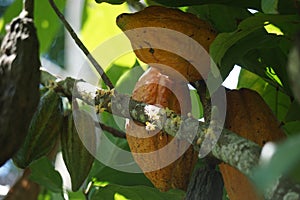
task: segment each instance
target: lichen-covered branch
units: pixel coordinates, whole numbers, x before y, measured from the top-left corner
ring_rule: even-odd
[[[193,144],[194,148],[199,151],[199,157],[201,158],[209,152],[216,158],[238,169],[243,173],[251,178],[251,171],[258,163],[261,151],[261,147],[255,143],[244,138],[238,135],[233,132],[218,125],[218,122],[212,119],[209,124],[202,122],[200,122],[189,114],[186,116],[181,116],[168,109],[164,109],[151,105],[133,100],[129,95],[121,94],[115,94],[114,90],[104,89],[97,89],[97,93],[90,93],[79,88],[74,87],[75,80],[71,78],[68,78],[57,83],[57,91],[67,96],[71,95],[82,100],[88,104],[96,107],[97,112],[108,112],[125,118],[129,118],[144,124],[146,129],[157,128],[177,138],[186,140]],[[273,190],[266,195],[266,199],[280,199],[286,195],[292,195],[299,190],[299,185],[289,183],[285,178],[276,185],[276,190]],[[222,134],[217,135],[218,131]]]

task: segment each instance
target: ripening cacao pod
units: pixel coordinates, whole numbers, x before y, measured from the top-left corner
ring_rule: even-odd
[[[29,128],[28,134],[25,139],[25,141],[17,153],[14,155],[13,160],[16,165],[21,168],[25,168],[32,162],[45,155],[51,151],[56,143],[60,133],[62,130],[62,119],[63,117],[62,101],[60,97],[54,90],[50,89],[41,97],[37,110],[34,115],[31,121]]]
[[[12,21],[7,27],[7,33],[2,41],[0,52],[0,136],[0,144],[1,148],[0,155],[0,167],[18,151],[25,139],[30,122],[33,116],[39,101],[39,89],[40,73],[39,69],[41,65],[39,58],[39,44],[36,31],[32,17],[26,11],[22,11],[20,15],[12,20]]]
[[[226,128],[262,146],[269,141],[277,141],[284,138],[285,136],[284,132],[280,129],[280,124],[276,117],[260,95],[256,91],[244,88],[243,89],[227,91],[227,112],[225,124]],[[236,169],[226,164],[223,163],[219,165],[224,180],[224,184],[227,191],[228,195],[231,200],[241,200],[239,199],[247,200],[264,199],[257,194],[254,187],[251,182],[246,176]]]
[[[126,125],[126,135],[128,143],[134,158],[137,163],[143,171],[148,179],[153,183],[155,187],[162,191],[166,191],[172,188],[177,188],[186,190],[192,171],[197,160],[197,154],[189,143],[185,141],[177,139],[159,130],[146,130],[144,125],[138,124],[133,121],[129,121]],[[180,114],[186,114],[190,111],[191,107],[190,97],[188,87],[185,82],[177,81],[167,76],[162,74],[156,68],[149,68],[142,76],[137,83],[133,92],[132,98],[135,100],[145,102],[145,103],[171,109]],[[164,162],[168,160],[172,156],[177,158],[166,164]]]
[[[150,6],[139,12],[131,14],[122,14],[117,17],[117,24],[130,40],[135,53],[140,60],[148,64],[161,70],[163,74],[180,77],[180,75],[185,77],[190,82],[206,78],[210,70],[210,59],[208,53],[210,45],[216,36],[217,34],[209,24],[190,13],[187,13],[177,9],[169,8],[158,6]]]
[[[96,147],[96,136],[94,120],[89,114],[82,110],[73,110],[73,113],[69,113],[68,117],[65,117],[63,127],[63,131],[61,135],[61,144],[63,159],[65,163],[71,178],[72,188],[73,191],[77,191],[81,186],[88,175],[93,163],[94,159],[93,155],[88,151],[95,151]],[[85,145],[88,145],[88,149],[87,149]]]

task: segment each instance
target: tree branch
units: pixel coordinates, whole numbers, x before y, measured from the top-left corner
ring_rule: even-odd
[[[27,16],[33,19],[34,15],[34,0],[23,0],[23,10],[27,12]]]
[[[75,42],[82,51],[84,53],[95,68],[103,80],[106,85],[110,88],[114,88],[114,86],[106,74],[103,69],[85,46],[78,37],[77,35],[71,26],[67,21],[64,16],[59,10],[53,0],[49,0],[49,2],[56,14],[64,25],[65,27],[68,31]]]
[[[216,158],[236,168],[249,177],[252,177],[251,171],[257,166],[260,157],[261,147],[255,143],[244,138],[225,128],[218,126],[218,124],[213,118],[209,124],[201,122],[189,116],[181,116],[170,110],[161,108],[131,99],[130,95],[119,94],[115,94],[114,90],[106,89],[98,89],[96,94],[88,92],[82,89],[74,87],[75,80],[71,78],[68,78],[57,83],[60,93],[68,95],[73,93],[73,97],[81,99],[86,103],[92,106],[95,106],[98,112],[108,112],[115,115],[126,118],[129,118],[139,122],[145,124],[145,128],[149,123],[153,126],[177,138],[189,141],[199,153],[199,158],[201,158],[209,152]],[[282,199],[281,197],[288,195],[293,195],[294,191],[298,191],[300,187],[299,184],[290,184],[290,182],[285,179],[279,179],[285,181],[276,185],[276,190],[273,190],[270,194],[266,194],[266,199]],[[156,110],[155,116],[146,112],[149,107]],[[214,133],[222,132],[219,137]],[[277,194],[279,190],[281,194]],[[191,133],[197,133],[194,135]]]
[[[126,138],[126,134],[122,131],[116,129],[112,127],[111,127],[99,122],[95,122],[96,127],[98,127],[102,129],[103,130],[107,131],[113,135],[113,136],[121,138]]]

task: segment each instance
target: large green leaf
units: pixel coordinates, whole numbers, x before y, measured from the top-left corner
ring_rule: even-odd
[[[260,0],[254,0],[250,1],[244,0],[184,0],[186,1],[178,0],[152,0],[162,5],[173,7],[177,7],[188,6],[196,5],[213,4],[220,4],[237,7],[250,8],[260,10]]]
[[[231,32],[236,30],[238,25],[240,21],[244,20],[246,18],[251,16],[250,12],[247,9],[243,8],[235,7],[231,7],[226,5],[216,4],[207,4],[209,5],[194,6],[190,6],[187,11],[192,13],[198,16],[199,18],[210,22],[217,32],[221,33],[222,32]]]
[[[279,82],[282,81],[287,93],[289,93],[287,83],[287,77],[286,72],[284,69],[287,58],[286,55],[291,46],[286,42],[292,33],[296,31],[299,28],[300,20],[299,16],[293,15],[269,15],[260,13],[244,20],[240,23],[237,30],[233,32],[219,34],[210,47],[210,53],[215,62],[220,69],[223,78],[226,78],[234,65],[238,64],[242,67],[247,69],[268,80],[271,82],[273,81],[275,85],[279,83],[268,76],[268,70],[273,69],[278,77],[280,77]],[[284,35],[269,34],[264,27],[269,24],[274,24],[282,29]],[[288,26],[282,24],[288,24],[291,28],[285,28]],[[275,56],[270,52],[274,52],[278,54]]]
[[[90,173],[89,181],[90,180],[94,180],[96,179],[98,181],[111,183],[121,185],[127,186],[142,185],[153,187],[152,183],[147,179],[143,173],[130,173],[124,172],[117,170],[105,165],[98,161],[96,161]]]
[[[249,88],[254,90],[258,92],[269,106],[280,121],[285,121],[285,118],[291,103],[290,100],[289,96],[278,90],[278,88],[274,87],[257,75],[246,70],[242,69],[241,70],[238,83],[238,88]]]
[[[116,199],[117,195],[123,196],[123,199],[142,200],[165,200],[169,199],[176,200],[181,200],[183,199],[185,194],[183,191],[179,190],[171,190],[167,192],[162,192],[158,191],[158,189],[150,187],[144,186],[123,186],[111,184],[108,185],[104,187],[102,187],[96,188],[90,195],[90,199],[93,200],[99,200]]]
[[[262,10],[264,13],[273,14],[277,14],[278,12],[278,1],[280,0],[262,0],[261,3]]]
[[[55,193],[61,193],[62,191],[62,179],[58,171],[55,170],[54,167],[49,159],[45,157],[43,157],[31,163],[30,168],[31,172],[30,179],[34,181]]]
[[[293,135],[300,133],[300,120],[296,121],[293,121],[285,123],[282,127],[286,134],[290,136]]]
[[[140,77],[145,71],[144,70],[140,65],[140,63],[136,61],[136,62],[132,68],[122,75],[119,79],[116,84],[116,90],[119,92],[128,94],[132,94],[133,88],[134,90],[135,85]]]

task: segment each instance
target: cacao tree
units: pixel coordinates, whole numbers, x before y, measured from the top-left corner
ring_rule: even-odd
[[[10,0],[0,2],[1,29],[0,70],[0,115],[0,142],[2,146],[0,157],[0,184],[9,186],[3,193],[3,199],[183,199],[300,199],[299,153],[300,137],[300,85],[297,79],[300,75],[300,2],[296,0],[281,0],[277,1],[263,0],[248,1],[190,0],[146,0],[83,0],[79,1],[53,0]],[[225,84],[224,80],[229,77],[238,84]],[[9,179],[4,169],[9,169],[13,180]]]

